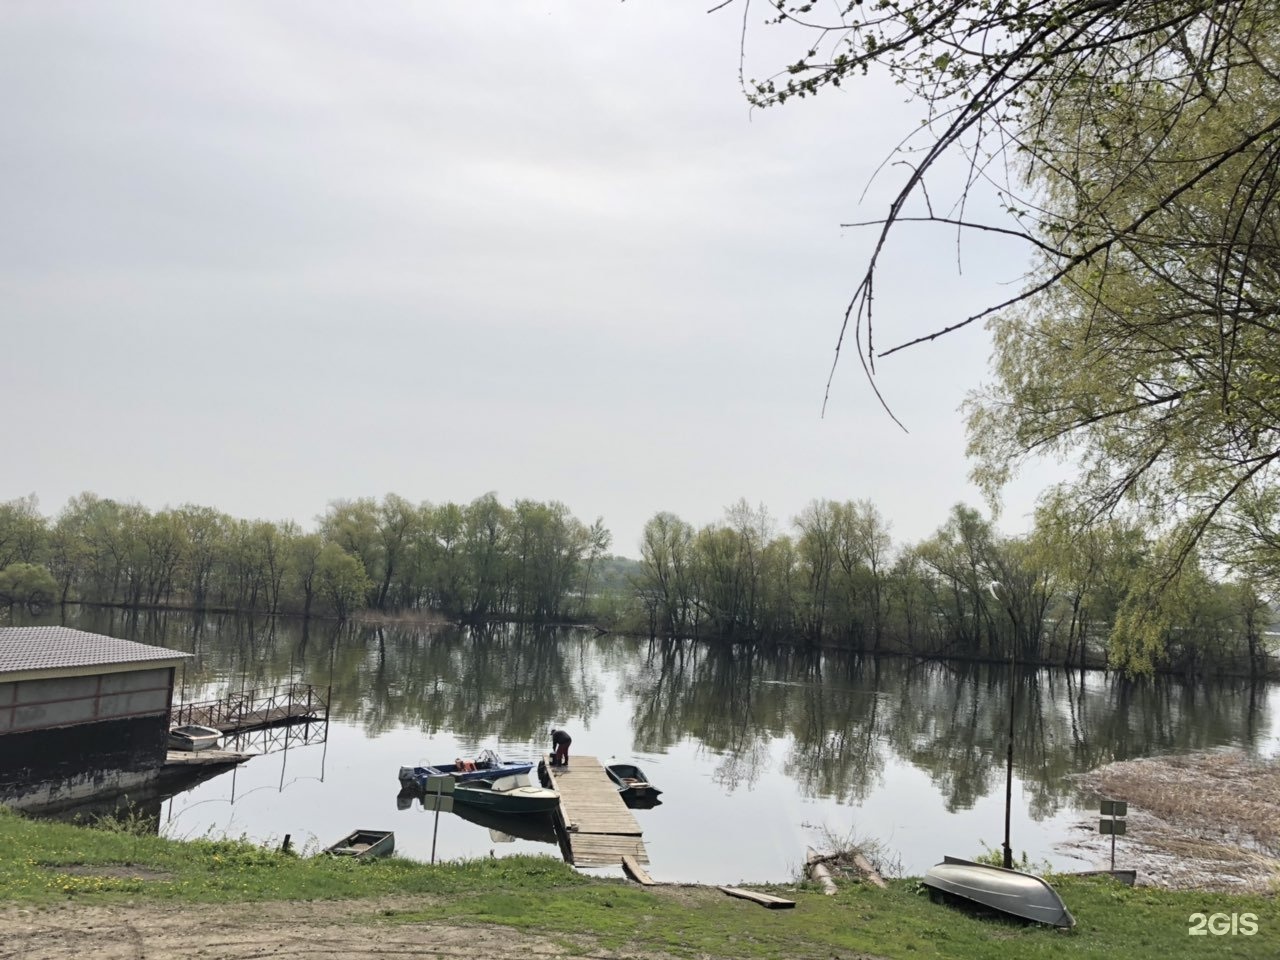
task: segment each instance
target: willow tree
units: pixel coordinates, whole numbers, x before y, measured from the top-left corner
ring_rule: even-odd
[[[1038,151],[1058,160],[1033,165],[1045,228],[1071,257],[1045,256],[1039,275],[1056,282],[993,320],[995,382],[970,402],[971,452],[977,456],[977,475],[994,492],[1025,458],[1046,452],[1075,458],[1082,469],[1070,487],[1082,526],[1129,506],[1163,535],[1162,564],[1129,602],[1112,644],[1120,665],[1147,667],[1158,650],[1177,576],[1207,542],[1227,564],[1276,567],[1273,545],[1278,518],[1272,492],[1280,463],[1280,227],[1274,217],[1280,159],[1280,7],[1255,17],[1255,33],[1230,36],[1232,55],[1213,65],[1191,56],[1191,35],[1156,33],[1140,42],[1169,44],[1145,76],[1126,75],[1117,62],[1116,77],[1063,83],[1037,98],[1036,121],[1028,130]]]
[[[852,331],[864,365],[873,375],[877,358],[985,318],[993,325],[995,382],[970,402],[970,436],[978,477],[993,495],[1029,456],[1068,456],[1082,467],[1072,493],[1084,526],[1128,507],[1160,530],[1164,568],[1125,609],[1130,628],[1158,606],[1161,593],[1202,547],[1220,560],[1277,573],[1275,467],[1280,457],[1280,262],[1275,205],[1280,154],[1280,7],[1269,0],[857,0],[835,7],[770,3],[778,29],[796,29],[804,53],[774,76],[747,87],[752,102],[764,106],[818,93],[874,68],[887,70],[927,105],[929,122],[904,157],[909,173],[885,216],[873,223],[880,235],[845,314],[839,343]],[[1017,293],[968,316],[950,318],[924,337],[876,350],[872,311],[878,260],[896,224],[919,218],[950,230],[991,230],[1024,239],[1036,260]],[[945,207],[927,186],[945,156],[967,157],[970,172],[955,203]],[[965,219],[980,190],[991,189],[1008,217],[988,223]]]
[[[879,358],[1032,299],[1064,282],[1077,265],[1096,261],[1116,244],[1139,235],[1155,236],[1147,221],[1167,202],[1205,190],[1205,180],[1230,157],[1274,144],[1280,113],[1266,110],[1273,101],[1256,83],[1274,69],[1269,38],[1280,23],[1280,12],[1270,0],[852,0],[830,6],[756,0],[773,14],[768,23],[791,34],[801,55],[765,79],[744,81],[749,102],[758,107],[775,106],[837,87],[873,70],[889,72],[927,111],[924,131],[900,147],[908,176],[877,225],[880,235],[847,309],[840,342],[852,321],[869,367]],[[907,220],[923,220],[946,228],[996,231],[1020,238],[1044,255],[1050,268],[1034,274],[1016,295],[917,338],[876,352],[871,335],[878,260],[894,228]],[[1145,142],[1174,144],[1190,123],[1254,92],[1263,97],[1252,115],[1238,114],[1218,150],[1162,170],[1147,192],[1147,201],[1106,222],[1094,207],[1044,209],[1039,186],[1045,177],[1080,174],[1080,156],[1113,149],[1140,135]],[[926,185],[953,153],[968,159],[970,173],[950,213],[941,212],[936,194],[931,201]],[[1012,221],[984,222],[964,219],[968,200],[986,185],[995,190]],[[1100,195],[1145,181],[1152,169],[1136,162],[1118,162],[1101,171]],[[748,68],[752,0],[727,0],[713,9],[743,8],[744,79]],[[1255,196],[1250,183],[1268,178],[1264,165],[1244,174],[1241,186],[1257,207],[1270,201],[1269,190]],[[1162,106],[1150,99],[1162,90],[1168,95]],[[1106,108],[1130,104],[1134,112]],[[1046,135],[1046,120],[1059,135]],[[1087,109],[1096,96],[1099,110]]]

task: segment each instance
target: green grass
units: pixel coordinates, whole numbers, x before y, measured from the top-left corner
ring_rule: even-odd
[[[826,897],[809,885],[765,888],[799,902],[795,910],[768,910],[705,887],[642,888],[620,881],[589,879],[547,856],[486,859],[432,866],[395,858],[367,863],[323,857],[301,858],[234,841],[172,841],[126,829],[106,830],[28,820],[0,810],[0,897],[26,903],[142,901],[226,902],[419,896],[413,909],[390,912],[373,903],[361,922],[499,925],[539,934],[573,952],[661,952],[680,957],[787,958],[820,960],[858,956],[984,960],[991,958],[1096,958],[1100,960],[1168,960],[1180,957],[1275,958],[1280,955],[1280,913],[1275,898],[1126,888],[1106,878],[1059,878],[1054,882],[1079,923],[1072,932],[975,917],[964,911],[932,903],[913,880],[895,881],[887,891],[846,883],[836,897]],[[1255,936],[1188,936],[1189,917],[1195,913],[1255,913],[1259,929]]]
[[[396,916],[397,920],[493,923],[531,930],[571,931],[591,935],[606,949],[659,950],[679,956],[822,958],[860,954],[897,958],[934,958],[986,960],[994,956],[1017,958],[1094,958],[1112,960],[1163,960],[1173,957],[1225,956],[1274,960],[1280,953],[1280,916],[1274,899],[1126,888],[1108,879],[1059,879],[1057,886],[1078,921],[1072,932],[972,916],[964,911],[931,902],[915,881],[896,881],[885,892],[861,885],[845,885],[836,897],[826,897],[812,887],[769,889],[798,902],[793,910],[768,910],[705,888],[644,889],[605,882],[554,891],[500,890],[471,893]],[[1188,917],[1194,912],[1256,913],[1260,932],[1254,937],[1189,937]]]
[[[455,862],[432,867],[392,856],[366,863],[346,858],[318,857],[301,858],[235,840],[176,841],[126,830],[106,830],[23,818],[0,808],[0,889],[5,899],[40,903],[76,897],[100,900],[145,898],[191,902],[362,898],[393,894],[458,894],[501,887],[515,890],[587,883],[571,867],[547,857],[520,857]]]

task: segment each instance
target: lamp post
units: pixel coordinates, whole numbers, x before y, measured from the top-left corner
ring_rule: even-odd
[[[1008,730],[1003,855],[1003,866],[1007,869],[1012,869],[1013,861],[1010,837],[1014,744],[1014,723],[1015,717],[1017,622],[1007,588],[998,581],[991,581],[989,589],[993,597],[1001,603],[1010,617],[1014,631],[1010,647]]]

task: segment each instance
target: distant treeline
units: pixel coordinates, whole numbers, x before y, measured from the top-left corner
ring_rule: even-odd
[[[1193,558],[1175,580],[1160,580],[1154,562],[1162,545],[1134,523],[1114,520],[1083,531],[1069,527],[1049,503],[1038,512],[1034,531],[1026,537],[1003,537],[974,509],[958,504],[938,531],[919,544],[894,547],[887,523],[871,502],[813,501],[791,524],[791,532],[779,534],[768,514],[741,501],[727,510],[724,521],[697,529],[670,513],[659,513],[645,526],[637,600],[643,607],[644,629],[655,635],[750,643],[800,641],[831,648],[1005,660],[1015,651],[1022,661],[1117,666],[1135,674],[1161,668],[1187,672],[1264,672],[1268,662],[1265,632],[1272,619],[1259,585],[1248,581],[1214,582]],[[1168,617],[1155,638],[1131,628],[1135,608],[1155,590]]]
[[[313,532],[304,532],[295,522],[243,521],[207,507],[189,505],[152,513],[142,506],[84,494],[71,500],[51,523],[40,514],[33,497],[0,504],[0,602],[42,603],[75,601],[132,606],[177,606],[271,613],[332,614],[342,617],[357,609],[434,610],[470,622],[494,617],[548,623],[579,614],[602,564],[611,537],[599,521],[589,526],[574,518],[563,504],[520,500],[506,507],[491,493],[466,504],[415,505],[399,496],[333,502]]]
[[[609,555],[611,536],[600,519],[587,526],[560,503],[518,500],[507,507],[491,493],[465,504],[413,504],[398,495],[333,502],[311,533],[290,522],[247,521],[191,504],[153,513],[141,506],[86,494],[73,498],[52,521],[41,515],[33,497],[0,504],[0,604],[67,602],[346,616],[355,610],[431,610],[468,623],[494,619],[536,623],[594,620],[620,631],[723,643],[797,643],[834,649],[1004,660],[1014,653],[1025,662],[1117,666],[1138,674],[1158,667],[1185,672],[1266,672],[1271,611],[1258,584],[1243,580],[1214,581],[1197,562],[1188,562],[1174,581],[1152,581],[1161,544],[1137,524],[1118,520],[1071,534],[1049,506],[1041,509],[1031,535],[1002,537],[977,510],[958,504],[934,535],[915,545],[894,546],[887,522],[869,501],[814,501],[781,533],[766,511],[739,501],[718,522],[696,529],[671,513],[657,513],[645,527],[639,562]],[[1130,627],[1136,602],[1158,589],[1167,618],[1155,633]]]

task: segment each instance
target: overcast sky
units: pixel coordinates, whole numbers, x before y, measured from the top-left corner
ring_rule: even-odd
[[[709,2],[483,3],[94,3],[11,0],[0,6],[0,376],[8,406],[0,425],[0,501],[34,492],[49,516],[82,490],[159,509],[193,501],[245,518],[294,519],[309,527],[332,499],[398,493],[415,502],[468,501],[483,493],[562,501],[586,523],[603,515],[618,553],[636,557],[643,522],[667,509],[700,527],[740,497],[767,506],[783,527],[813,498],[871,499],[902,542],[929,536],[956,501],[982,502],[967,478],[960,401],[985,378],[989,337],[977,327],[884,361],[879,385],[909,433],[881,412],[852,353],[839,366],[825,418],[820,405],[842,314],[860,274],[872,234],[839,225],[882,215],[903,174],[891,166],[862,197],[876,168],[923,116],[900,89],[873,77],[777,110],[751,111],[738,84],[740,7],[708,16]],[[1028,263],[1024,249],[966,242],[958,274],[955,237],[906,227],[895,239],[879,282],[877,341],[886,344],[927,332],[1009,293]],[[759,76],[802,51],[773,30],[750,31],[747,76]],[[1009,490],[1002,528],[1023,530],[1040,482],[1031,477]]]

